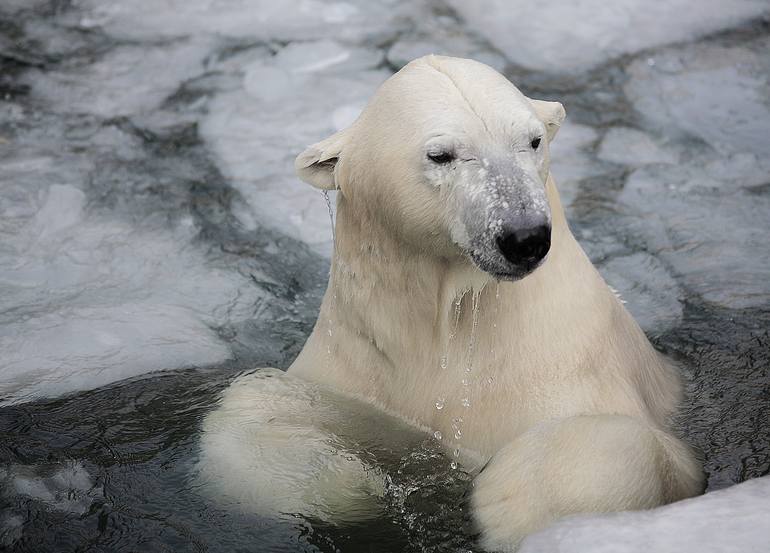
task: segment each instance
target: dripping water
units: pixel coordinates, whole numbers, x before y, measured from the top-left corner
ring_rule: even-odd
[[[332,306],[336,305],[337,296],[336,291],[336,281],[332,278],[332,274],[334,267],[336,248],[336,229],[334,212],[328,190],[323,190],[322,192],[329,216],[332,234],[332,261],[329,268],[329,272],[330,284],[334,287],[332,290]],[[327,333],[330,340],[333,335],[333,323],[330,312],[327,322]],[[331,341],[327,345],[327,370],[331,362],[332,353],[331,346]]]
[[[462,308],[462,300],[464,296],[464,292],[457,297],[456,297],[453,304],[454,308],[453,327],[449,334],[448,339],[445,345],[444,352],[440,359],[440,367],[442,371],[448,368],[449,349],[457,334]],[[442,396],[437,398],[435,405],[437,410],[443,409],[446,402],[446,399]],[[442,438],[436,438],[440,440]]]
[[[322,192],[327,208],[330,220],[332,232],[332,243],[333,249],[332,253],[334,253],[336,246],[336,233],[334,212],[328,190],[323,190]]]
[[[492,321],[492,347],[490,348],[491,360],[492,360],[491,365],[493,372],[497,367],[497,356],[496,345],[498,342],[498,334],[497,330],[500,305],[500,281],[497,280],[495,294],[495,306]],[[487,378],[487,384],[492,385],[494,378],[491,374]]]
[[[462,395],[460,403],[463,408],[468,409],[471,407],[471,400],[470,396],[472,379],[471,375],[473,368],[474,352],[475,354],[480,307],[480,298],[484,288],[483,286],[478,291],[474,290],[472,294],[472,312],[471,329],[468,344],[466,361],[462,375],[461,385]],[[449,466],[453,469],[457,468],[457,460],[459,456],[459,445],[463,435],[463,425],[464,419],[460,416],[454,418],[452,422],[453,434],[456,446],[453,452],[454,458]]]

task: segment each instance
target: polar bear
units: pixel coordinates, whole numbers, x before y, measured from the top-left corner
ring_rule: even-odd
[[[549,146],[566,114],[560,103],[529,99],[497,71],[476,61],[431,55],[415,60],[384,82],[353,125],[304,150],[295,161],[299,178],[320,189],[338,191],[334,252],[329,283],[315,328],[286,375],[256,373],[236,381],[204,424],[202,467],[212,477],[231,483],[230,495],[251,496],[269,512],[307,512],[327,519],[377,516],[364,499],[384,494],[382,473],[330,438],[345,418],[336,406],[345,401],[368,404],[436,436],[467,470],[477,472],[469,498],[483,548],[495,551],[513,551],[524,536],[572,513],[646,509],[702,492],[702,471],[692,452],[668,430],[681,391],[678,375],[658,353],[592,265],[570,231],[549,168]]]

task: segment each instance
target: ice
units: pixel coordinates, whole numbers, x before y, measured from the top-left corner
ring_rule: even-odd
[[[69,113],[89,113],[105,117],[113,117],[149,111],[157,107],[186,80],[204,71],[203,60],[211,49],[210,45],[202,41],[195,42],[181,41],[177,43],[159,46],[129,45],[115,48],[94,63],[87,57],[82,63],[62,69],[43,71],[34,70],[26,73],[23,80],[31,86],[34,95],[50,104],[53,109]]]
[[[770,133],[770,85],[767,80],[770,69],[770,57],[766,54],[770,46],[770,39],[762,38],[744,45],[728,47],[714,44],[698,45],[665,50],[647,59],[638,59],[629,66],[630,79],[625,88],[627,96],[650,124],[669,135],[691,135],[708,143],[717,154],[749,152],[766,157],[770,151],[768,140]]]
[[[765,187],[770,169],[770,87],[766,77],[770,72],[770,59],[765,55],[770,41],[764,37],[740,42],[700,44],[662,50],[653,55],[633,61],[628,68],[630,78],[624,89],[650,134],[630,129],[610,128],[601,145],[598,157],[639,168],[631,173],[618,199],[631,219],[625,221],[630,239],[663,260],[687,290],[720,307],[743,308],[765,305],[770,299],[770,281],[765,277],[770,259],[770,247],[766,238],[770,225],[770,198]]]
[[[209,103],[208,114],[201,123],[201,134],[215,154],[220,168],[248,202],[248,209],[242,207],[236,214],[247,229],[258,220],[308,244],[322,255],[330,256],[332,233],[322,197],[318,190],[299,181],[293,173],[293,158],[309,145],[323,139],[347,125],[355,119],[369,97],[389,73],[378,68],[383,56],[374,49],[346,47],[330,39],[291,45],[281,50],[272,58],[266,59],[259,55],[245,66],[242,85],[236,89],[217,94]]]
[[[766,277],[770,256],[770,243],[767,239],[770,208],[770,196],[761,186],[766,180],[767,163],[750,154],[737,154],[728,158],[720,158],[694,165],[652,166],[632,172],[618,200],[627,207],[629,218],[623,221],[623,229],[633,240],[641,243],[647,251],[655,253],[667,264],[688,290],[699,295],[706,301],[728,308],[743,308],[767,304],[770,300],[770,279]]]
[[[583,179],[600,175],[607,171],[607,166],[596,160],[592,150],[595,143],[598,139],[598,132],[592,127],[572,122],[569,118],[563,123],[550,147],[551,170],[558,187],[562,203],[568,207],[574,199],[578,191],[579,182]]]
[[[49,3],[48,0],[4,0],[2,4],[0,4],[0,13],[4,12],[11,14],[27,9],[38,9],[44,7]]]
[[[610,286],[618,292],[629,310],[644,331],[651,333],[660,333],[675,327],[681,322],[683,311],[682,301],[685,296],[669,270],[656,258],[641,251],[627,256],[614,257],[598,268]]]
[[[443,55],[474,59],[487,64],[499,71],[503,71],[507,64],[507,60],[497,52],[493,51],[486,42],[479,38],[458,27],[455,21],[443,16],[430,20],[427,26],[416,33],[406,33],[400,36],[390,47],[387,52],[387,59],[393,67],[400,68],[415,59],[430,54]]]
[[[767,3],[761,0],[736,0],[729,2],[718,0],[701,0],[695,10],[691,0],[668,0],[664,2],[650,2],[643,0],[619,0],[609,3],[603,0],[558,0],[546,3],[521,0],[484,0],[473,2],[449,0],[450,4],[471,27],[491,41],[513,63],[535,71],[578,74],[619,56],[637,52],[656,46],[695,39],[700,36],[737,25],[741,22],[761,15],[768,10]]]
[[[678,162],[678,153],[674,147],[668,147],[655,141],[650,135],[636,129],[625,127],[613,127],[606,132],[599,147],[597,157],[602,160],[634,167],[658,163],[667,163],[672,164]]]
[[[0,479],[3,494],[7,500],[14,496],[22,496],[45,503],[47,507],[55,510],[78,515],[85,514],[94,499],[102,496],[101,490],[96,487],[91,476],[79,461],[68,461],[59,465],[49,466],[32,466],[12,465],[6,468],[0,469]]]
[[[263,293],[242,275],[213,266],[194,242],[198,232],[192,219],[182,217],[173,226],[148,214],[136,224],[112,213],[102,214],[89,208],[86,193],[73,183],[82,183],[92,162],[88,158],[49,153],[44,144],[32,147],[21,134],[18,145],[6,146],[5,155],[0,155],[0,333],[0,404],[14,403],[96,387],[155,370],[216,364],[231,357],[231,350],[212,328],[253,316],[252,306]],[[103,130],[92,137],[109,148],[115,147],[129,158],[140,154],[129,146],[131,141]],[[47,134],[56,134],[56,127],[47,127]]]
[[[520,549],[521,553],[559,552],[624,553],[710,553],[766,551],[770,538],[770,501],[770,476],[748,481],[730,488],[648,511],[628,512],[607,515],[570,517],[524,540]]]
[[[238,39],[269,39],[287,42],[293,40],[311,40],[334,36],[347,41],[376,41],[392,37],[402,15],[412,9],[408,3],[389,0],[373,4],[364,0],[332,2],[316,0],[303,0],[290,4],[268,0],[169,0],[159,3],[154,0],[135,0],[131,2],[105,2],[101,0],[80,0],[76,5],[87,15],[72,22],[85,27],[100,26],[118,38],[136,40],[168,39],[189,36],[215,35]]]

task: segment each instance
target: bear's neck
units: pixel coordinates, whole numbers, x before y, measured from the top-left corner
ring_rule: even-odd
[[[559,379],[584,378],[577,372],[605,370],[595,359],[614,359],[613,332],[632,332],[639,347],[650,349],[639,362],[648,362],[652,351],[647,341],[602,280],[569,231],[553,181],[549,177],[547,188],[552,214],[552,247],[543,265],[521,281],[499,283],[463,259],[448,259],[425,254],[399,241],[373,217],[350,209],[344,198],[338,198],[335,249],[329,283],[314,330],[289,372],[373,402],[382,408],[422,426],[450,431],[452,418],[465,417],[467,429],[473,428],[478,409],[465,409],[467,403],[484,402],[488,408],[510,411],[508,419],[523,425],[528,424],[511,392],[530,385],[542,391]],[[500,439],[500,435],[476,430],[475,440]],[[468,443],[478,451],[485,451],[496,444]],[[516,433],[516,425],[511,425],[509,432]]]
[[[294,373],[362,394],[358,377],[367,381],[369,387],[362,393],[371,399],[387,394],[391,387],[383,379],[401,381],[420,364],[442,365],[442,357],[461,356],[461,350],[470,346],[471,340],[478,341],[472,334],[474,313],[484,319],[484,328],[490,328],[490,319],[510,314],[531,300],[532,286],[564,256],[553,251],[574,241],[568,229],[555,187],[549,177],[548,189],[552,215],[552,250],[543,266],[522,281],[499,283],[473,266],[464,258],[449,259],[430,255],[398,240],[374,215],[352,208],[342,195],[338,195],[334,252],[329,282],[313,333],[291,368]],[[530,312],[526,317],[531,324],[534,316]],[[556,295],[552,289],[548,297]]]

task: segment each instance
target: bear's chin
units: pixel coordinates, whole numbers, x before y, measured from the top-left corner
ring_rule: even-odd
[[[513,265],[501,259],[492,259],[485,257],[479,257],[469,254],[468,256],[475,267],[479,270],[485,273],[497,281],[504,281],[513,282],[521,280],[529,276],[536,270],[543,265],[548,256],[535,263],[524,265]]]

